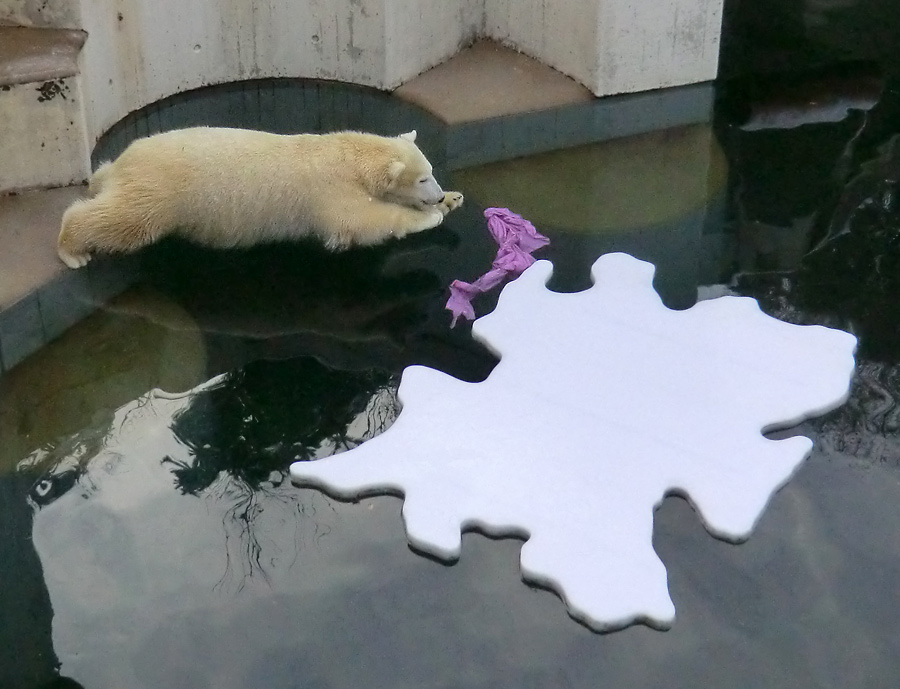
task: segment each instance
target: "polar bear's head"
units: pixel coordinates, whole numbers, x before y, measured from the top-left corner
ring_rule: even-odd
[[[443,199],[444,193],[433,175],[432,166],[415,143],[416,130],[393,138],[395,159],[390,163],[388,172],[390,180],[388,194],[397,202],[414,207],[422,207],[437,204]]]

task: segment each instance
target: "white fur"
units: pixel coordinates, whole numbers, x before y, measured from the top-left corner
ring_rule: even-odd
[[[278,135],[241,129],[193,128],[163,133],[133,142],[114,162],[101,165],[90,182],[91,198],[75,202],[65,213],[58,243],[59,257],[72,268],[87,264],[92,251],[132,251],[173,233],[207,246],[227,248],[314,234],[333,249],[374,243],[439,226],[447,212],[463,203],[461,193],[444,193],[432,174],[432,167],[415,143],[416,131],[393,138],[347,131],[324,135]]]

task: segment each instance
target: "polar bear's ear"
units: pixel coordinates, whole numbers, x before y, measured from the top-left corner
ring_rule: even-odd
[[[406,167],[405,163],[398,161],[393,161],[388,168],[388,173],[390,178],[392,182],[397,180]]]
[[[416,142],[417,133],[415,129],[407,133],[401,134],[399,138],[401,138],[411,142]]]

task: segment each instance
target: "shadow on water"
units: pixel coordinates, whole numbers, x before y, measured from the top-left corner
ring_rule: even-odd
[[[207,352],[210,376],[231,370],[257,359],[281,359],[311,355],[334,367],[350,370],[374,366],[396,371],[415,363],[436,367],[464,380],[483,380],[497,362],[495,357],[468,337],[467,328],[448,329],[449,315],[444,308],[447,286],[467,262],[469,252],[490,256],[491,246],[485,231],[475,234],[475,227],[484,224],[477,207],[460,208],[440,229],[381,246],[333,253],[310,241],[224,252],[205,249],[175,240],[164,242],[145,253],[143,269],[145,283],[186,311],[202,331]],[[465,235],[465,251],[460,246]]]

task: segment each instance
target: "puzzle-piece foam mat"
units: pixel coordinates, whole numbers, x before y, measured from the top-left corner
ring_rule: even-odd
[[[404,494],[403,516],[409,540],[416,548],[448,561],[460,556],[462,530],[473,528],[493,535],[520,535],[527,539],[520,552],[523,578],[558,591],[573,616],[596,629],[611,629],[642,619],[659,628],[671,625],[675,611],[667,589],[667,572],[652,547],[653,510],[670,491],[686,495],[712,535],[735,541],[748,537],[770,498],[788,479],[810,451],[812,441],[802,436],[773,442],[760,433],[768,427],[789,425],[838,406],[845,400],[854,368],[855,337],[826,327],[786,324],[762,313],[754,299],[730,296],[702,302],[683,312],[667,309],[651,286],[655,267],[625,254],[607,254],[593,264],[594,287],[577,294],[554,294],[545,288],[553,267],[541,260],[503,289],[496,311],[474,322],[473,334],[500,355],[501,361],[484,383],[466,383],[429,368],[413,366],[404,371],[399,393],[403,408],[395,424],[383,434],[344,454],[291,466],[292,480],[347,498],[382,490]]]

